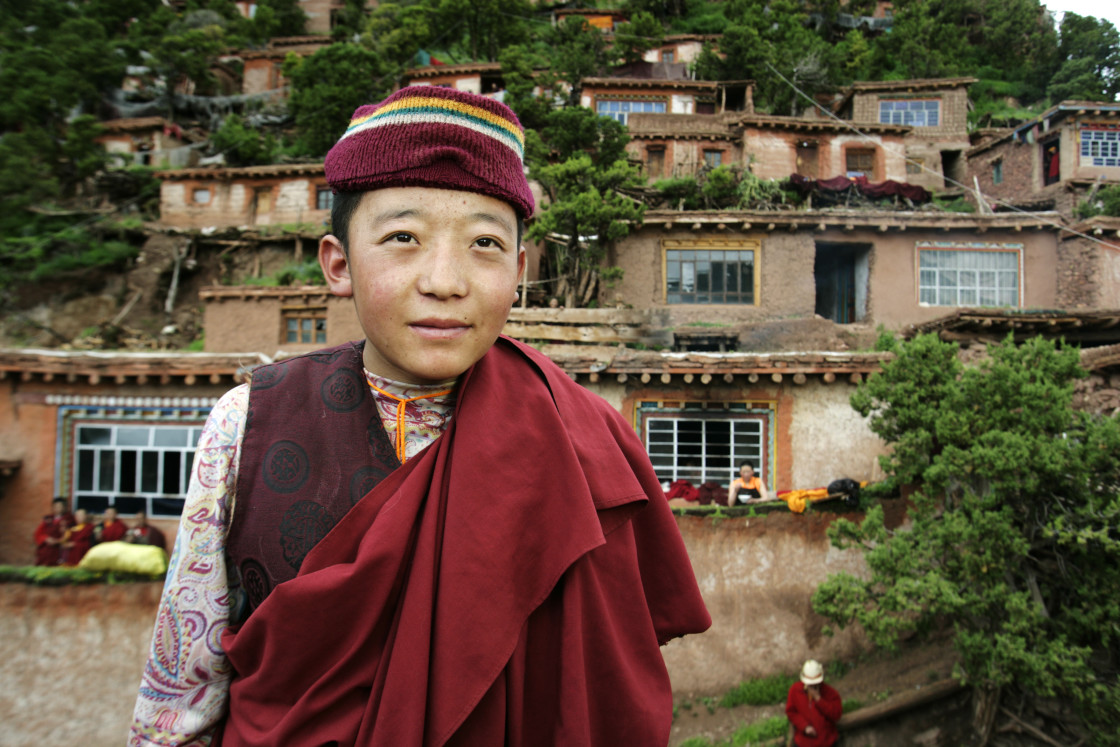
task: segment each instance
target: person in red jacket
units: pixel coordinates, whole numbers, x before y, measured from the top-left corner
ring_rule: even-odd
[[[74,524],[66,530],[61,546],[61,565],[76,566],[89,550],[94,541],[94,526],[88,519],[86,510],[78,508],[74,513]]]
[[[838,692],[824,681],[823,667],[818,661],[810,659],[804,663],[799,681],[790,686],[785,713],[794,729],[794,742],[797,747],[831,747],[837,743],[838,734],[836,725],[842,715],[842,704]]]

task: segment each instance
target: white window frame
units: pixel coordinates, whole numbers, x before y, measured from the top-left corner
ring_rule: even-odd
[[[750,462],[764,483],[773,488],[774,462],[775,407],[773,402],[734,401],[728,402],[680,402],[645,400],[637,403],[639,433],[660,482],[667,484],[683,478],[697,487],[705,482],[714,482],[726,487],[739,473],[741,462]]]
[[[153,406],[141,399],[100,398],[124,403],[107,406],[68,406],[59,408],[60,462],[55,494],[69,496],[72,506],[100,513],[108,506],[116,506],[121,513],[133,513],[142,509],[151,517],[175,518],[181,515],[193,467],[194,454],[213,401],[194,400],[199,404],[184,406]]]
[[[1021,308],[1023,296],[1023,245],[1016,243],[983,243],[917,242],[915,264],[917,270],[916,286],[919,304],[923,306],[968,307],[1002,307]]]
[[[625,125],[630,113],[658,113],[665,114],[668,110],[668,105],[666,101],[644,100],[634,100],[599,98],[596,102],[596,113],[600,116],[606,116],[616,120]]]
[[[941,100],[937,98],[919,98],[915,99],[879,99],[879,123],[884,124],[905,125],[915,127],[940,127],[940,108]]]
[[[1083,165],[1089,165],[1097,167],[1120,167],[1120,129],[1086,126],[1081,128],[1080,137],[1080,154]]]

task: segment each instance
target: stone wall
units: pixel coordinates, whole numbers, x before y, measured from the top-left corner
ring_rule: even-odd
[[[827,574],[843,570],[858,573],[864,568],[861,555],[832,550],[824,533],[833,515],[822,513],[802,515],[779,513],[761,517],[728,519],[718,522],[703,516],[678,517],[678,522],[714,625],[708,633],[671,642],[663,650],[676,693],[682,697],[723,694],[744,678],[794,670],[807,655],[829,661],[856,656],[864,647],[863,639],[849,630],[833,638],[824,635],[825,621],[810,612],[810,595]],[[159,583],[49,588],[0,583],[0,719],[3,745],[15,747],[76,743],[92,747],[123,744],[148,648],[160,589]]]

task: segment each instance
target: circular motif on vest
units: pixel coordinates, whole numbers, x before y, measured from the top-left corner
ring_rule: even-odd
[[[324,507],[309,501],[298,501],[285,512],[280,524],[280,542],[285,561],[298,572],[307,553],[329,532],[333,525],[330,515]]]
[[[350,481],[350,491],[351,505],[356,504],[378,484],[386,477],[387,472],[377,467],[371,466],[366,466],[356,471],[353,475]]]
[[[253,370],[251,377],[252,388],[257,389],[267,389],[275,386],[281,382],[286,377],[287,371],[287,366],[281,365],[266,365]]]
[[[325,406],[335,412],[343,413],[350,412],[358,408],[363,400],[365,383],[357,373],[348,369],[340,369],[326,378],[321,386],[320,395]]]
[[[255,560],[249,559],[242,562],[240,569],[242,586],[248,598],[251,609],[256,609],[270,593],[271,587],[267,574],[262,564]]]
[[[310,460],[304,449],[297,443],[285,440],[274,443],[266,452],[263,462],[263,478],[267,486],[275,492],[287,494],[299,490],[307,480],[310,472]]]

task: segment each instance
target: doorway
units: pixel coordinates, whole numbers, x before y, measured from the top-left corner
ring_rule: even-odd
[[[818,242],[815,251],[814,274],[816,287],[815,314],[840,324],[847,324],[864,321],[867,316],[867,294],[871,245],[862,243]]]

